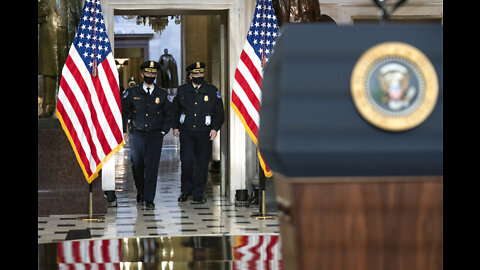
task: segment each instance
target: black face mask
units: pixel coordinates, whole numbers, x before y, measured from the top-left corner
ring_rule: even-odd
[[[145,83],[150,85],[151,83],[152,85],[155,79],[155,77],[152,77],[144,76],[144,81]]]
[[[193,77],[192,80],[195,84],[200,85],[204,82],[204,77]]]

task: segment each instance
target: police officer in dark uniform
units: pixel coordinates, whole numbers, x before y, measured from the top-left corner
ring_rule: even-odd
[[[126,132],[128,120],[130,119],[129,132],[131,147],[131,159],[133,175],[137,192],[137,202],[141,203],[145,202],[145,209],[154,209],[154,201],[157,181],[157,176],[164,135],[170,130],[172,123],[172,108],[171,103],[167,98],[167,93],[165,89],[157,87],[154,83],[159,67],[157,62],[153,61],[148,61],[141,64],[143,83],[131,88],[125,90],[122,97],[122,107],[123,129]]]
[[[128,80],[127,82],[128,86],[128,87],[132,87],[136,86],[135,77],[131,76]]]
[[[182,202],[187,200],[189,195],[193,195],[193,201],[203,203],[206,201],[203,195],[208,175],[208,167],[213,140],[224,121],[224,109],[221,95],[216,87],[204,81],[205,62],[197,62],[188,66],[186,70],[191,81],[178,87],[177,94],[173,101],[173,134],[180,138],[181,180],[181,194],[177,201]]]

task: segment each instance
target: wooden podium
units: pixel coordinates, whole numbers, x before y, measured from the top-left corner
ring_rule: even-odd
[[[279,215],[283,262],[286,269],[338,270],[343,269],[368,270],[398,269],[413,270],[443,269],[443,96],[442,28],[438,25],[380,25],[336,26],[317,24],[288,24],[283,27],[281,35],[264,71],[259,139],[259,147],[267,163],[272,170]],[[351,89],[352,72],[364,53],[376,45],[392,41],[408,44],[423,52],[432,64],[438,78],[438,99],[432,100],[434,107],[426,119],[414,127],[399,131],[386,130],[374,125],[358,112]],[[422,72],[416,69],[417,63],[391,57],[378,63],[393,61],[389,69],[410,70],[410,76],[421,76],[412,82],[418,91],[414,98],[420,105],[427,99],[422,97],[422,82]],[[411,107],[398,118],[406,117],[417,108]],[[366,77],[378,71],[372,68]],[[371,75],[373,81],[379,76]]]
[[[279,211],[280,229],[282,240],[282,254],[285,269],[355,269],[360,270],[383,269],[442,269],[443,233],[443,184],[441,176],[433,177],[320,177],[304,178],[286,177],[280,174],[275,174],[275,183],[276,200]]]

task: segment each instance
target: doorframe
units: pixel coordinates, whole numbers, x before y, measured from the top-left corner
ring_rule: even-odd
[[[179,14],[186,11],[200,12],[205,12],[223,10],[227,10],[228,30],[227,28],[228,37],[227,41],[228,51],[227,57],[228,73],[228,98],[224,100],[226,121],[222,128],[227,134],[227,149],[223,149],[221,153],[222,159],[226,156],[225,162],[221,169],[226,171],[225,177],[222,181],[225,187],[222,191],[224,196],[228,198],[232,204],[235,200],[234,195],[236,189],[245,189],[246,183],[246,133],[243,125],[231,108],[230,103],[230,99],[232,92],[234,74],[244,45],[247,32],[254,13],[256,1],[252,0],[241,1],[233,0],[185,0],[173,2],[169,0],[102,0],[102,9],[107,33],[110,37],[114,37],[114,20],[115,10],[131,10],[133,13],[136,10],[162,10],[173,11]],[[114,48],[114,41],[111,40],[112,51]]]

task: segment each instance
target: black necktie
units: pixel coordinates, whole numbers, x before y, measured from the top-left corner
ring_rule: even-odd
[[[147,87],[148,94],[151,94],[150,89],[150,87]]]

